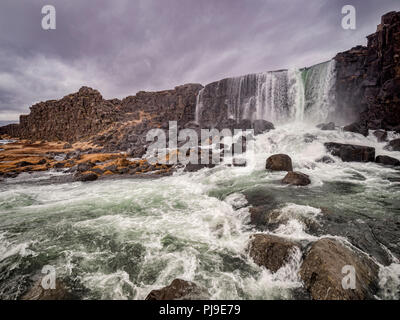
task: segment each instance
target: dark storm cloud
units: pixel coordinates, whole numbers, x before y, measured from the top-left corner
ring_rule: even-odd
[[[388,11],[399,9],[398,0],[373,1],[369,0],[339,1],[331,0],[158,0],[68,0],[29,0],[1,0],[0,8],[0,120],[17,119],[17,114],[28,112],[28,106],[37,101],[61,97],[86,85],[99,89],[106,98],[121,97],[132,94],[139,90],[155,90],[172,88],[177,85],[189,82],[207,83],[224,77],[268,70],[292,67],[302,67],[330,59],[337,53],[358,44],[365,44],[365,36],[374,32],[382,14]],[[53,4],[57,11],[57,29],[53,31],[41,30],[41,7],[47,4]],[[357,8],[357,29],[353,31],[341,29],[341,6],[351,4]]]

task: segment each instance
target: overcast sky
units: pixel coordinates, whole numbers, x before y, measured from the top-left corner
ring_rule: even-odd
[[[338,52],[346,50],[358,44],[366,44],[365,36],[374,32],[382,14],[394,10],[400,10],[399,0],[214,0],[0,0],[0,120],[17,120],[20,113],[29,113],[29,106],[37,102],[52,99],[58,99],[77,90],[84,85],[98,89],[106,99],[136,94],[138,90],[155,90],[170,89],[179,84],[194,82],[205,84],[226,77],[269,70],[307,66],[331,59]],[[341,7],[346,4],[353,4],[357,11],[357,30],[344,30],[341,26]],[[41,9],[47,3],[56,7],[57,30],[43,30],[41,26]]]

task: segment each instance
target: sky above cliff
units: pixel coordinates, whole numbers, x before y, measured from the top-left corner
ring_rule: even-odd
[[[84,85],[98,89],[105,98],[121,97],[132,95],[141,90],[159,90],[172,88],[176,85],[193,82],[204,84],[230,76],[286,68],[303,67],[331,59],[337,52],[344,51],[358,44],[366,44],[365,36],[374,32],[382,14],[394,10],[399,10],[399,0],[354,0],[346,1],[336,0],[158,0],[45,0],[32,0],[28,1],[2,0],[0,4],[0,120],[16,120],[21,113],[29,113],[29,106],[37,102],[52,99],[58,99],[77,90]],[[341,25],[341,7],[346,4],[355,5],[357,22],[356,30],[344,30]],[[43,30],[41,26],[41,9],[46,3],[56,7],[56,30]]]

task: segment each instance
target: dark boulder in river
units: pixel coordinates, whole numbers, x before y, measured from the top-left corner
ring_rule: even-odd
[[[88,172],[90,173],[79,173],[75,175],[76,182],[77,181],[86,182],[90,181],[94,181],[98,179],[98,175],[93,172]]]
[[[346,247],[336,240],[326,238],[314,242],[305,257],[300,270],[300,275],[304,283],[306,288],[310,293],[312,298],[316,300],[358,300],[373,299],[378,289],[378,278],[379,268],[374,262],[361,253],[357,253]],[[355,283],[350,283],[353,269],[354,275]],[[356,285],[354,289],[351,288],[352,284]],[[346,288],[343,284],[351,286]]]
[[[371,147],[355,145],[337,143],[329,142],[324,144],[327,150],[334,156],[340,157],[342,161],[347,162],[375,162],[375,148]]]
[[[304,186],[310,184],[311,182],[308,175],[298,172],[291,171],[290,173],[289,171],[282,181],[282,183],[287,184],[299,186]]]
[[[334,122],[331,122],[327,123],[322,123],[318,125],[317,124],[317,128],[321,129],[322,130],[335,130],[335,124]]]
[[[367,127],[357,122],[353,123],[344,127],[343,130],[345,131],[357,133],[361,134],[364,136],[368,136],[369,132]]]
[[[249,250],[250,257],[254,260],[255,263],[268,269],[273,272],[277,271],[289,261],[291,254],[299,247],[296,243],[283,238],[271,235],[263,234],[256,234],[251,237],[251,240]]]
[[[192,300],[207,299],[209,294],[205,288],[201,288],[194,283],[189,281],[187,281],[180,279],[174,279],[170,285],[158,290],[152,290],[144,300]]]
[[[56,280],[55,289],[44,289],[41,283],[41,280],[38,280],[28,292],[21,296],[20,300],[74,300],[78,298],[68,290],[64,283],[59,280]]]
[[[389,156],[383,156],[381,155],[376,157],[376,162],[384,165],[399,166],[400,166],[400,161],[397,159],[393,158]]]
[[[328,164],[336,162],[332,158],[328,156],[324,156],[316,160],[316,162],[324,163]]]
[[[387,132],[384,130],[377,130],[373,132],[374,136],[376,137],[378,142],[382,142],[387,141]]]
[[[393,139],[395,140],[391,140],[384,148],[385,150],[394,151],[400,151],[400,139]]]
[[[269,157],[266,162],[266,168],[267,170],[276,171],[293,171],[292,163],[291,159],[288,155],[284,154],[277,154]]]
[[[253,122],[253,126],[254,134],[257,135],[274,129],[274,125],[270,122],[265,120],[256,120]]]

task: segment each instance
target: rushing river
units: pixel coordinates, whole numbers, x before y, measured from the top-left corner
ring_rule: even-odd
[[[371,221],[377,225],[400,222],[400,170],[372,163],[345,163],[338,159],[332,165],[315,161],[326,154],[323,143],[331,141],[373,146],[377,155],[388,155],[400,159],[400,152],[390,152],[383,150],[385,143],[378,143],[373,135],[366,137],[337,129],[333,131],[322,131],[308,124],[286,124],[256,137],[255,157],[248,159],[249,167],[228,167],[223,165],[193,173],[176,172],[173,176],[156,179],[127,179],[101,180],[89,183],[44,183],[50,176],[64,173],[26,174],[0,183],[0,299],[15,299],[31,285],[30,280],[39,274],[44,264],[56,267],[57,275],[83,299],[144,299],[150,291],[167,285],[175,278],[190,280],[208,289],[212,299],[294,299],[301,290],[302,284],[297,274],[301,261],[300,253],[293,255],[291,262],[274,274],[252,262],[246,251],[250,235],[258,232],[249,223],[249,207],[260,199],[279,209],[286,218],[273,233],[307,243],[330,234],[345,242],[349,239],[343,233],[314,234],[306,230],[305,219],[320,223],[324,218],[321,207],[343,218],[349,234],[357,234],[358,227]],[[399,248],[399,239],[388,230],[387,245],[380,248],[390,257],[387,263],[379,263],[379,252],[376,257],[381,269],[379,298],[399,299],[400,265],[390,248]],[[286,174],[282,172],[269,173],[264,168],[267,157],[276,153],[285,153],[291,156],[295,170],[308,174],[313,184],[306,187],[283,186],[279,181]]]

